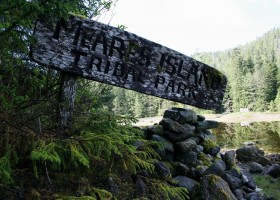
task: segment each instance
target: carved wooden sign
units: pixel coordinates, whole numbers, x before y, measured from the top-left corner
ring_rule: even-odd
[[[226,86],[226,78],[222,73],[215,69],[178,52],[140,37],[134,34],[91,20],[75,17],[71,17],[68,22],[60,21],[56,24],[48,24],[44,22],[38,22],[35,31],[35,35],[37,38],[37,43],[32,46],[32,58],[40,64],[49,66],[49,67],[71,73],[85,78],[151,95],[194,106],[206,109],[215,109],[220,108]]]

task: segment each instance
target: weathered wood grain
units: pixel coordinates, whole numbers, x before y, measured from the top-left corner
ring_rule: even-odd
[[[68,22],[60,21],[56,24],[48,24],[44,22],[38,22],[34,34],[37,38],[37,43],[32,46],[32,58],[37,62],[44,65],[89,79],[117,86],[147,94],[202,108],[207,109],[215,109],[220,108],[226,86],[226,78],[222,73],[215,69],[178,52],[125,31],[90,20],[76,17],[71,17]]]

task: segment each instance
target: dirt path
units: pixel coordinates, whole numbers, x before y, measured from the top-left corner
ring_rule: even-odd
[[[232,123],[251,122],[273,121],[280,121],[280,113],[253,113],[247,112],[249,113],[240,113],[220,114],[201,114],[206,117],[207,120],[214,120],[219,122]],[[147,126],[152,125],[159,122],[162,118],[162,116],[158,116],[156,117],[140,118],[138,122],[133,125],[138,126]]]

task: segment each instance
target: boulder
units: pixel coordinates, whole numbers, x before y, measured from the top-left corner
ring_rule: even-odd
[[[155,125],[154,125],[148,128],[151,133],[152,131],[152,134],[163,135],[163,126],[158,124],[157,124]]]
[[[164,113],[163,119],[164,118],[168,118],[175,121],[179,122],[180,124],[191,123],[195,123],[197,120],[197,116],[195,112],[193,110],[181,108],[173,108],[170,110],[166,110]]]
[[[190,172],[190,168],[186,165],[180,162],[175,162],[174,165],[175,171],[175,175],[178,176],[189,176]]]
[[[232,169],[226,171],[226,173],[230,174],[232,176],[239,178],[241,178],[241,175],[236,168],[232,168]]]
[[[195,168],[191,168],[194,169],[193,173],[193,177],[197,180],[198,180],[203,176],[205,171],[206,171],[207,167],[203,165],[200,165]]]
[[[169,161],[173,161],[174,157],[174,147],[173,143],[172,143],[164,137],[155,134],[151,136],[151,140],[155,141],[160,142],[163,144],[163,149],[156,149],[156,151],[160,156],[163,159],[161,160]]]
[[[199,137],[201,142],[208,139],[215,140],[215,136],[209,131],[208,130],[204,131],[197,131],[196,129],[195,136]]]
[[[233,192],[234,194],[237,198],[239,200],[243,199],[246,194],[243,190],[239,189],[235,189]]]
[[[204,152],[211,155],[215,156],[219,153],[221,149],[220,146],[218,146],[215,140],[209,139],[205,139],[201,144],[204,148]]]
[[[193,151],[188,151],[190,152],[182,153],[178,153],[175,158],[175,160],[184,164],[185,164],[190,167],[192,166],[196,166],[197,162],[198,153],[197,155],[197,153]]]
[[[181,141],[193,136],[194,135],[195,127],[190,125],[186,124],[184,126],[175,121],[172,120],[167,118],[163,118],[160,123],[163,126],[164,130],[164,134],[170,141],[175,142]]]
[[[234,191],[236,189],[238,189],[242,187],[242,180],[238,178],[227,173],[226,172],[224,176],[223,177],[223,178],[228,184],[231,190]]]
[[[257,192],[252,192],[245,195],[245,197],[246,199],[251,200],[262,200]]]
[[[169,178],[170,176],[171,178],[171,173],[169,168],[162,162],[157,162],[153,165],[155,166],[155,170],[156,174],[160,177],[158,178],[165,180]]]
[[[135,196],[144,196],[146,195],[147,187],[143,180],[140,178],[138,176],[134,182],[135,188]]]
[[[248,168],[249,168],[249,172],[252,173],[262,173],[263,171],[263,166],[260,164],[256,162],[251,162],[253,163],[249,163]]]
[[[205,117],[201,115],[197,115],[197,121],[204,121],[205,119]]]
[[[225,152],[224,156],[223,154],[223,159],[226,165],[226,169],[229,170],[235,165],[235,151],[234,150],[230,151]]]
[[[217,160],[219,161],[215,161],[210,167],[205,170],[204,175],[207,175],[212,174],[222,177],[224,175],[226,167],[224,162],[221,160]]]
[[[197,131],[202,130],[206,130],[216,128],[219,126],[219,122],[215,121],[207,120],[203,120],[205,121],[197,121],[195,124],[196,129]]]
[[[202,177],[202,183],[203,199],[206,200],[237,200],[237,199],[230,189],[226,181],[225,181],[221,178],[218,176],[211,174]]]
[[[178,177],[174,177],[175,182],[177,182],[177,186],[186,188],[189,192],[191,197],[193,197],[198,191],[199,187],[199,183],[196,181],[185,176],[176,176]]]
[[[253,190],[257,189],[256,188],[256,183],[252,176],[249,172],[245,170],[241,170],[241,174],[242,176],[241,178],[244,185]]]
[[[278,164],[274,164],[273,166],[269,167],[268,172],[267,170],[267,174],[273,177],[273,178],[277,178],[280,177],[280,165]]]
[[[236,157],[239,161],[244,162],[256,161],[257,160],[261,157],[264,156],[264,152],[256,147],[257,146],[244,146],[236,150]]]
[[[259,157],[256,161],[258,163],[264,166],[271,166],[272,164],[272,162],[267,158],[263,156]]]
[[[192,140],[194,139],[189,138],[183,141],[175,143],[176,151],[179,152],[183,153],[188,152],[195,148],[196,146],[196,141]]]
[[[196,145],[195,149],[194,147],[194,151],[198,153],[198,154],[202,152],[203,152],[204,149],[203,146],[199,145]]]

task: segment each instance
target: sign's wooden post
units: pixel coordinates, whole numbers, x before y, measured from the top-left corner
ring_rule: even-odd
[[[77,80],[77,76],[73,75],[63,72],[61,72],[60,79],[60,87],[58,99],[58,106],[57,115],[59,127],[63,130],[69,129],[71,127],[73,110],[74,110],[74,105],[76,93]]]

